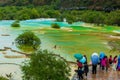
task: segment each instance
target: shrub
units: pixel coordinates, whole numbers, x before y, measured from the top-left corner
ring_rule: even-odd
[[[0,76],[0,80],[8,80],[8,79],[2,76]]]
[[[20,27],[19,21],[17,20],[11,24],[11,27]]]
[[[39,38],[32,32],[28,31],[27,31],[23,33],[18,36],[15,40],[15,41],[18,45],[19,46],[23,45],[26,46],[33,46],[31,47],[35,48],[39,46],[41,42]]]
[[[53,28],[60,29],[60,26],[59,25],[55,23],[54,25],[53,23],[51,27]]]

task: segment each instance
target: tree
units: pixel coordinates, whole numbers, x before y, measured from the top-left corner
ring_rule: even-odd
[[[56,18],[60,16],[60,12],[56,10],[49,10],[45,12],[52,18]]]
[[[40,50],[36,52],[35,52],[30,56],[30,60],[26,62],[23,63],[25,64],[21,67],[24,77],[23,75],[23,80],[69,80],[68,76],[69,76],[70,69],[66,61],[65,61],[60,57],[56,56],[52,53],[47,51],[47,50]]]
[[[30,16],[32,19],[40,17],[39,16],[39,15],[38,11],[34,8],[32,9],[31,10],[31,14],[30,12],[31,15]]]
[[[30,17],[31,9],[25,7],[21,7],[21,10],[17,11],[16,16],[15,14],[15,19],[22,20],[30,19]]]
[[[18,47],[22,45],[23,46],[31,46],[36,49],[40,44],[41,43],[40,39],[32,32],[29,31],[25,32],[19,35],[15,40],[17,44]]]

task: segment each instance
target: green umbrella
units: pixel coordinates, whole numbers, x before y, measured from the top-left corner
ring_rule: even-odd
[[[74,56],[77,60],[81,60],[83,57],[83,55],[79,53],[75,53],[77,54],[74,54]]]

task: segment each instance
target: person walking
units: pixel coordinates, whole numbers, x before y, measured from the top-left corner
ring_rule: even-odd
[[[87,73],[89,72],[89,68],[87,62],[84,63],[84,68],[85,78],[87,78]]]
[[[109,63],[112,67],[113,58],[112,60],[112,55],[110,55],[109,59]]]
[[[83,64],[81,62],[80,63],[78,59],[77,62],[78,69],[83,67]]]
[[[105,57],[104,57],[101,62],[102,68],[103,71],[106,66],[106,61]]]
[[[117,61],[117,54],[113,59],[113,67],[112,65],[113,70],[116,70],[117,66],[116,67]]]
[[[107,56],[105,56],[106,68],[106,73],[108,71],[109,65],[109,60]]]
[[[87,63],[87,58],[85,54],[84,56],[86,60],[85,63]]]
[[[97,65],[99,61],[99,58],[97,53],[93,53],[91,57],[92,67],[92,74],[96,74],[97,72]]]
[[[79,69],[74,71],[77,72],[77,73],[79,80],[83,80],[83,76],[84,72],[82,69],[83,68],[77,68]]]
[[[117,70],[120,71],[120,56],[119,54],[117,66]]]

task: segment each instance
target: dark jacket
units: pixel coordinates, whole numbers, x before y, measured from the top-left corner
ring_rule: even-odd
[[[89,69],[88,64],[85,64],[84,67],[84,72],[87,73],[89,72]]]
[[[84,72],[82,69],[78,69],[77,71],[76,69],[77,74],[80,76],[85,73]]]

